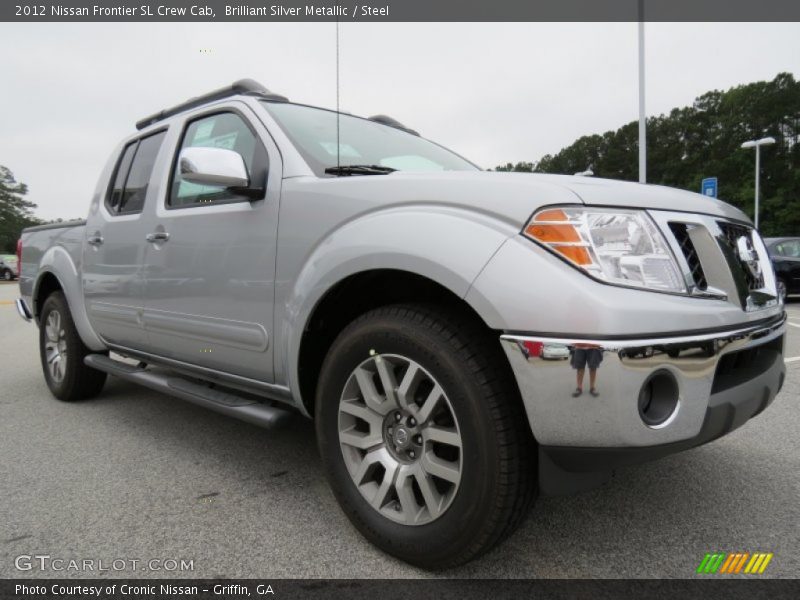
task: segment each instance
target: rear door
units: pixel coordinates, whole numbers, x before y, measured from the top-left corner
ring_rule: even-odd
[[[232,102],[195,112],[175,123],[181,130],[170,161],[171,169],[165,192],[159,199],[148,223],[145,278],[146,286],[144,320],[151,352],[167,358],[264,382],[273,381],[272,343],[275,263],[281,174],[281,160],[276,146],[261,123],[244,103]],[[216,146],[236,151],[244,158],[252,186],[264,188],[264,193],[256,199],[222,188],[198,185],[182,180],[177,160],[181,149],[192,146]]]
[[[124,146],[114,168],[104,197],[92,205],[86,226],[82,274],[83,290],[89,318],[94,329],[106,342],[122,346],[138,348],[144,344],[145,334],[141,319],[143,307],[143,269],[145,244],[143,240],[145,230],[143,210],[146,202],[154,192],[151,180],[158,177],[157,169],[166,131],[162,130],[134,140]]]

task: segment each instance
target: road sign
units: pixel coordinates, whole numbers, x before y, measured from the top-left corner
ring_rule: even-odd
[[[703,179],[701,185],[701,193],[706,196],[717,198],[718,182],[718,178],[714,177]]]

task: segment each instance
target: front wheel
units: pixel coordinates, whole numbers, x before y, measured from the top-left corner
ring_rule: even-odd
[[[785,302],[787,295],[786,283],[782,280],[778,279],[777,284],[777,289],[778,295],[781,301]]]
[[[380,308],[363,315],[340,334],[325,359],[320,376],[316,407],[317,437],[327,476],[341,507],[361,533],[384,551],[415,565],[434,569],[455,566],[481,555],[511,533],[521,521],[535,496],[534,444],[512,377],[496,339],[468,317],[454,318],[433,307],[404,305]]]
[[[9,270],[7,269],[3,271],[3,275],[2,276],[5,281],[11,281],[13,278],[13,273]]]
[[[66,401],[73,401],[91,397],[99,393],[104,385],[107,375],[85,365],[83,359],[90,352],[80,338],[71,316],[65,296],[60,292],[53,292],[45,301],[42,308],[39,324],[40,328],[39,335],[40,355],[44,376],[49,389],[56,398]]]

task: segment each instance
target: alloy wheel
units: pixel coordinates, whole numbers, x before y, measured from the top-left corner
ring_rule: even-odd
[[[52,310],[48,315],[45,326],[45,333],[46,337],[45,346],[45,354],[47,367],[51,377],[54,382],[59,383],[63,380],[66,372],[67,350],[66,333],[62,326],[62,318],[58,310]]]
[[[339,442],[348,472],[362,496],[375,510],[392,520],[407,525],[422,525],[440,518],[450,506],[458,489],[462,473],[462,439],[454,410],[443,389],[431,374],[418,363],[406,357],[392,354],[374,354],[355,369],[348,378],[340,399],[338,419]]]

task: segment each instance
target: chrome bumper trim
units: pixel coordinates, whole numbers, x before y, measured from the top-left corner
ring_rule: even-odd
[[[780,328],[785,328],[787,317],[785,312],[766,324],[762,322],[735,329],[718,332],[681,336],[655,337],[636,339],[611,340],[599,338],[576,339],[575,337],[540,337],[533,335],[505,334],[501,336],[501,340],[519,341],[536,340],[552,344],[572,345],[577,344],[596,345],[601,346],[607,351],[614,351],[651,346],[692,344],[716,340],[730,340],[746,336],[754,336],[759,337]]]
[[[690,439],[700,432],[707,410],[716,403],[712,391],[719,362],[727,354],[766,344],[783,335],[786,329],[786,313],[775,320],[720,332],[670,337],[616,340],[508,334],[500,338],[518,383],[533,433],[540,444],[551,446],[610,447],[633,447],[665,444]],[[638,402],[641,387],[653,373],[666,370],[675,377],[678,388],[678,406],[666,422],[655,427],[646,425],[640,416]],[[746,401],[754,394],[776,395],[783,372],[782,351],[771,349],[771,354],[758,360],[765,360],[763,372],[755,371],[750,379],[726,390],[725,401]],[[597,397],[588,393],[591,364],[585,365],[582,395],[572,396],[577,386],[577,368],[572,367],[575,348],[595,351]],[[780,367],[773,365],[779,354]]]
[[[18,298],[15,302],[17,310],[19,314],[24,320],[28,322],[32,320],[33,316],[29,308],[25,302],[23,298]]]

